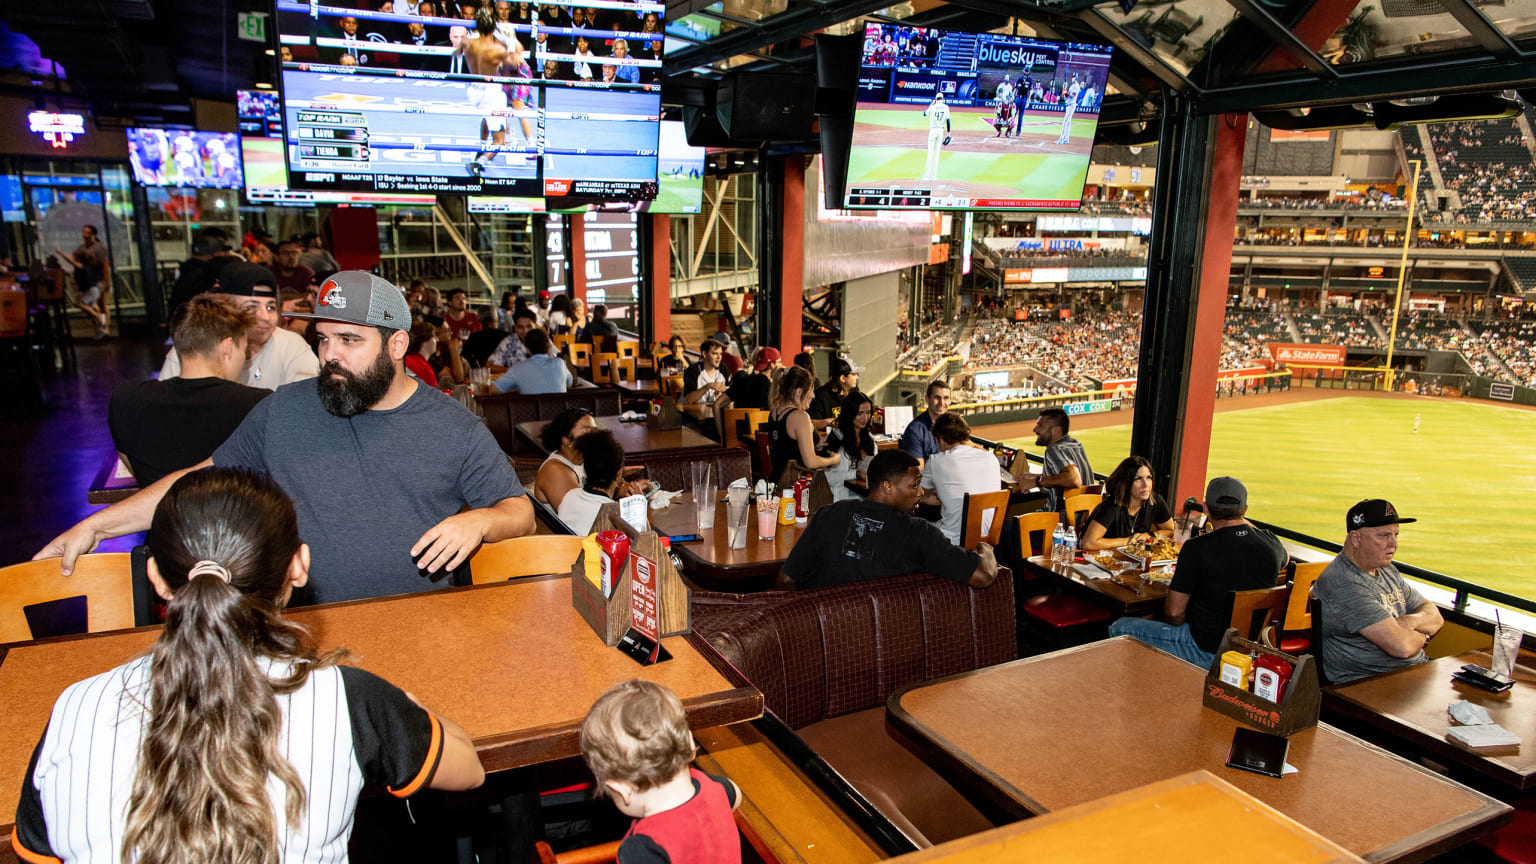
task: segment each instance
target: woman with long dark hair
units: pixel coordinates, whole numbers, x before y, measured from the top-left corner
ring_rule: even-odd
[[[843,399],[835,423],[827,433],[826,451],[842,454],[842,462],[826,469],[826,475],[832,490],[834,501],[844,500],[855,495],[845,485],[846,481],[863,478],[869,463],[876,454],[877,446],[869,427],[874,415],[874,407],[868,396],[855,388]]]
[[[23,783],[13,838],[24,861],[133,861],[137,864],[268,864],[345,860],[357,797],[366,783],[378,783],[400,798],[427,787],[462,791],[480,785],[485,776],[468,734],[383,679],[356,668],[339,666],[343,650],[320,654],[307,631],[283,619],[281,612],[294,589],[308,582],[309,548],[300,542],[294,510],[287,496],[264,474],[213,468],[190,473],[173,485],[155,509],[148,535],[150,582],[168,604],[164,628],[148,654],[67,688],[57,701]]]
[[[1145,540],[1156,534],[1172,537],[1174,529],[1172,512],[1165,501],[1153,491],[1153,478],[1151,464],[1141,456],[1130,456],[1123,460],[1106,480],[1104,499],[1091,513],[1079,545],[1088,552],[1125,546],[1135,540]]]
[[[550,302],[548,317],[548,328],[551,335],[560,334],[565,334],[573,332],[572,325],[573,318],[572,313],[571,299],[567,293],[554,296]]]
[[[571,408],[561,412],[544,427],[541,433],[541,441],[549,455],[538,469],[533,489],[534,497],[557,511],[567,493],[585,486],[586,476],[582,456],[576,443],[579,438],[596,428],[591,412],[583,408]]]

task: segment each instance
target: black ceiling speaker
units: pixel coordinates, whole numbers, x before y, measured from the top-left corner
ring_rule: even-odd
[[[853,130],[863,37],[817,34],[815,40],[817,110],[820,143],[823,160],[823,185],[824,205],[830,209],[841,209],[845,202],[846,180]]]
[[[735,145],[717,118],[714,102],[714,91],[712,87],[705,92],[706,97],[701,105],[683,105],[681,113],[687,140],[690,146],[699,147],[730,147]]]
[[[815,79],[807,74],[733,71],[720,81],[715,93],[715,106],[720,125],[736,142],[804,140],[812,137],[815,106]]]

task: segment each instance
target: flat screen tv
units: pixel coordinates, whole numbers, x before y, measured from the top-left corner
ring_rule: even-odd
[[[682,121],[662,121],[658,170],[659,187],[655,200],[643,202],[639,209],[644,212],[672,214],[694,214],[702,211],[704,172],[707,153],[706,148],[689,146]]]
[[[854,130],[846,182],[845,205],[848,209],[1023,210],[1068,211],[1079,209],[1112,51],[1111,47],[988,33],[975,34],[893,24],[868,23],[861,54]]]
[[[504,196],[469,196],[466,201],[468,213],[505,213],[509,214],[522,213],[537,213],[546,211],[545,201],[541,198],[523,198]]]
[[[647,198],[655,196],[664,3],[657,0],[606,0],[590,19],[587,6],[564,2],[540,4],[541,16],[501,23],[482,37],[468,20],[276,0],[276,28],[290,59],[281,63],[285,159],[291,188],[406,193],[440,193],[522,197]]]
[[[252,204],[285,207],[310,207],[321,204],[330,205],[380,206],[387,205],[433,206],[437,196],[403,193],[378,193],[343,191],[290,190],[284,158],[283,133],[280,95],[274,91],[237,90],[237,108],[246,200]]]
[[[243,182],[238,134],[140,127],[126,129],[130,164],[135,180],[145,186],[212,188],[240,188]]]

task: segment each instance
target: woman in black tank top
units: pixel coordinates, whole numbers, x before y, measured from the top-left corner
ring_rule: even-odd
[[[779,482],[789,461],[794,460],[807,469],[816,470],[840,464],[840,456],[835,453],[828,456],[819,456],[815,451],[815,432],[807,411],[813,396],[813,380],[809,372],[799,367],[790,367],[782,376],[775,391],[769,420],[763,427],[768,434],[771,466],[770,481]]]

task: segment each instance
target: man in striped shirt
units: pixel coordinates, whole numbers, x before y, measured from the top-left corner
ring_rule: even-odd
[[[1090,484],[1094,481],[1094,475],[1082,444],[1068,434],[1070,427],[1070,418],[1061,408],[1049,408],[1040,412],[1033,431],[1036,435],[1036,445],[1045,447],[1042,470],[1035,485],[1047,493],[1047,510],[1061,512],[1063,503],[1062,490]]]

